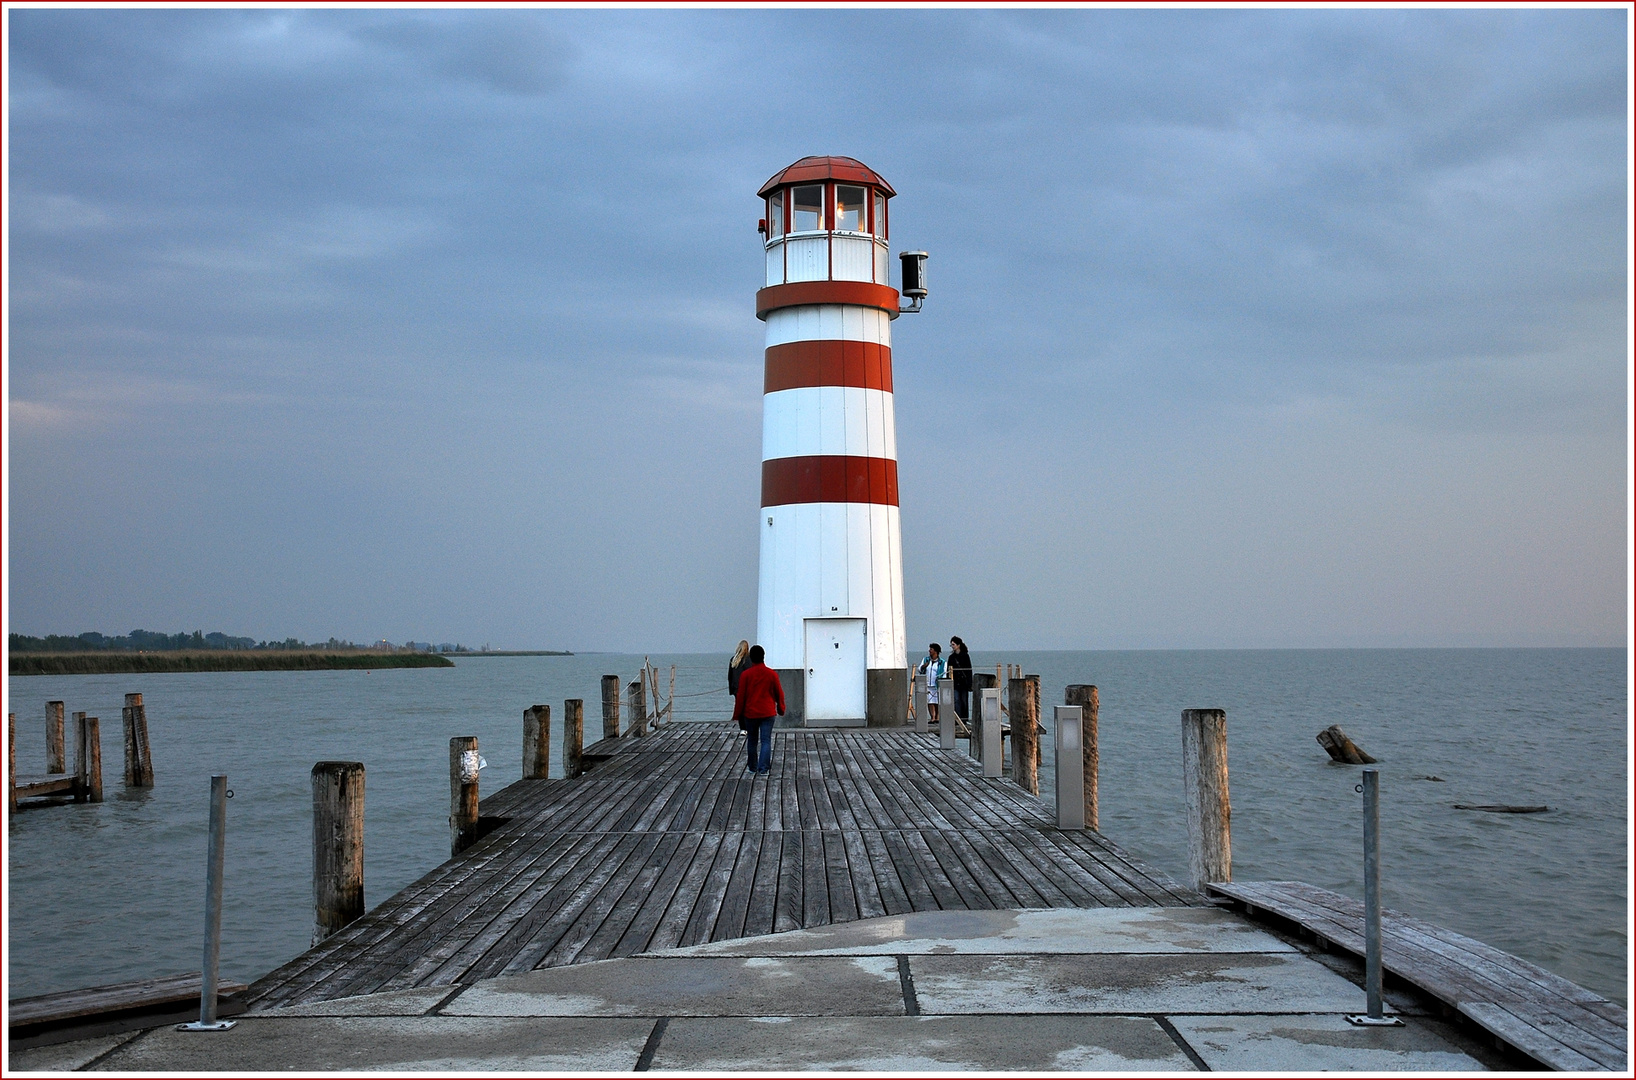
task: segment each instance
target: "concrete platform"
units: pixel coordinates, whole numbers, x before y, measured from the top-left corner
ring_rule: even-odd
[[[1342,1014],[1363,1008],[1363,991],[1342,967],[1228,912],[1205,908],[921,912],[488,979],[466,987],[422,988],[249,1013],[225,1034],[183,1033],[168,1029],[11,1053],[7,1073],[75,1069],[168,1072],[385,1070],[402,1071],[955,1071],[1317,1071],[1457,1071],[1512,1066],[1465,1030],[1419,1008],[1418,999],[1388,996],[1407,1026],[1363,1031],[1346,1025]]]

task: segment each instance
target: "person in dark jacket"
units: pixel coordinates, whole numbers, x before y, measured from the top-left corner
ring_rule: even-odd
[[[740,672],[734,717],[747,731],[748,769],[759,774],[767,773],[770,768],[772,731],[776,717],[785,714],[785,701],[778,673],[764,664],[765,652],[759,644],[748,650],[748,665]]]
[[[730,695],[736,698],[740,671],[747,665],[750,646],[747,640],[741,640],[729,663],[728,670],[728,689]]]
[[[957,636],[950,636],[951,654],[947,665],[953,681],[956,711],[961,721],[969,721],[969,699],[972,686],[972,672],[971,657],[963,640]]]

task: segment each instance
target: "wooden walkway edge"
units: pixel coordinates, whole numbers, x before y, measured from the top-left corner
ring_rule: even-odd
[[[1397,912],[1382,911],[1382,964],[1385,970],[1450,1006],[1495,1036],[1552,1069],[1568,1071],[1626,1070],[1628,1058],[1628,1010],[1536,965],[1471,938]],[[1207,892],[1237,901],[1253,914],[1260,909],[1295,923],[1324,940],[1361,957],[1364,951],[1362,902],[1301,882],[1210,883]]]
[[[244,998],[254,1010],[423,986],[466,984],[489,977],[712,941],[926,910],[1200,905],[1204,898],[1135,860],[1096,832],[1058,830],[1048,808],[1007,779],[983,778],[974,760],[907,729],[789,729],[775,732],[771,773],[751,778],[736,726],[678,723],[639,739],[610,740],[586,748],[587,774],[575,780],[520,780],[483,801],[480,813],[501,823],[482,839],[317,946],[254,983]]]

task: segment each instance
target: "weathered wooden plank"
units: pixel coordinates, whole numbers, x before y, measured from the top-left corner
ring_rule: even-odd
[[[8,1028],[62,1023],[119,1011],[156,1008],[169,1005],[184,1006],[200,1002],[201,974],[194,972],[123,983],[103,985],[44,995],[10,999],[7,1009]],[[217,985],[220,997],[241,993],[248,987],[237,982],[222,982]]]
[[[762,832],[747,832],[724,891],[722,905],[709,936],[710,941],[744,936],[744,927],[747,918],[761,850]],[[755,786],[764,791],[764,784],[759,783]]]
[[[801,928],[804,924],[804,896],[803,833],[793,829],[782,833],[780,840],[781,851],[773,918],[773,933]],[[792,781],[789,785],[793,794],[794,785]]]
[[[669,948],[679,944],[690,922],[716,857],[726,838],[725,834],[707,832],[674,895],[655,929],[648,946],[649,950]]]
[[[665,834],[647,832],[640,835],[637,843],[626,850],[625,857],[542,958],[535,962],[535,968],[572,964],[589,941],[600,931],[620,902],[653,863],[653,857]],[[628,918],[620,921],[611,931],[615,941],[628,922]],[[586,956],[588,960],[607,958],[604,954]]]
[[[735,867],[744,844],[746,834],[739,831],[725,833],[709,872],[702,884],[690,918],[678,944],[685,946],[713,940],[713,932]]]
[[[775,906],[781,874],[782,830],[766,830],[761,833],[761,840],[743,930],[745,936],[765,935],[773,932]]]

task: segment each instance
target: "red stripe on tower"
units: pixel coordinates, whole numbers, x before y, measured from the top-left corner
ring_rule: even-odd
[[[893,391],[890,347],[871,342],[839,340],[807,340],[771,346],[765,350],[765,393],[805,387],[840,386],[879,390],[889,393]]]
[[[891,459],[840,455],[811,455],[772,459],[763,462],[762,507],[822,502],[899,505],[897,462]]]

